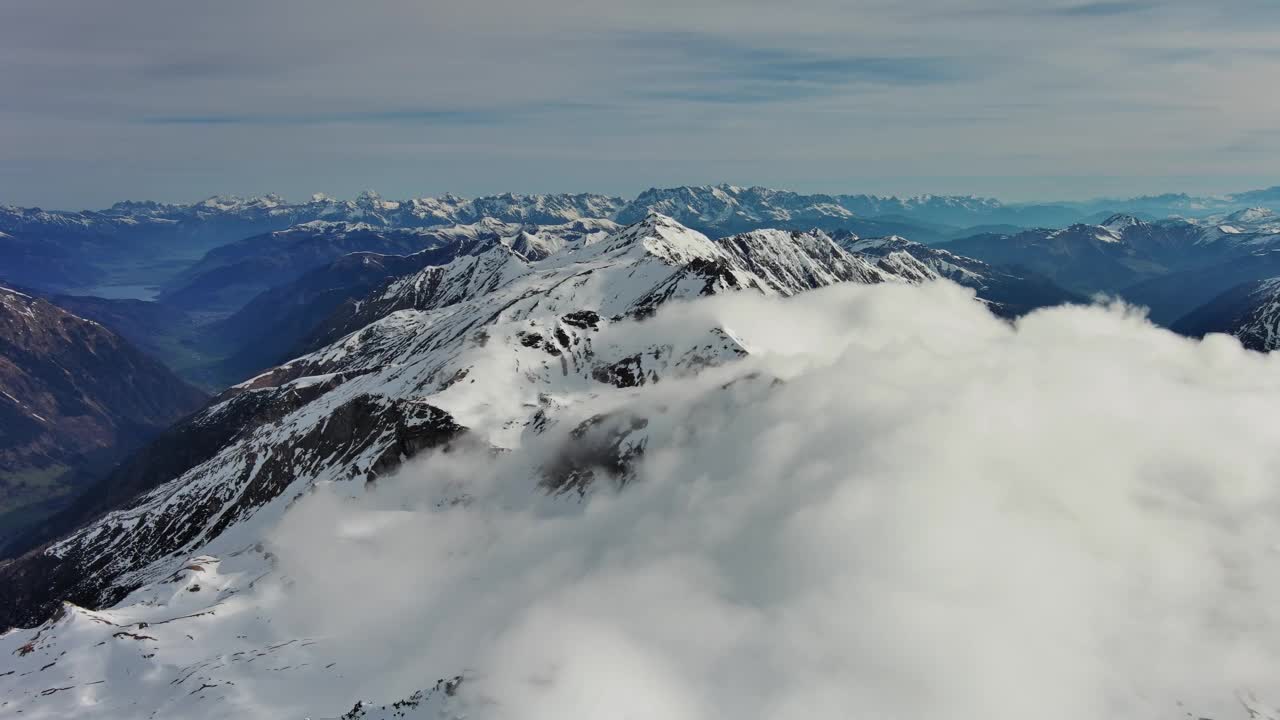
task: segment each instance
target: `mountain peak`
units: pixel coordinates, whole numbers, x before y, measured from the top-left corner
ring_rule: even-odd
[[[1106,219],[1101,225],[1105,228],[1118,232],[1122,232],[1128,228],[1143,225],[1143,221],[1132,215],[1121,213],[1117,213]]]
[[[670,216],[655,210],[649,210],[644,219],[638,223],[642,225],[676,227],[685,228],[680,223]]]
[[[696,258],[713,259],[717,254],[716,246],[707,236],[689,228],[667,215],[651,210],[640,220],[625,227],[605,240],[591,247],[593,254],[609,253],[632,247],[642,248],[645,253],[655,256],[670,264],[684,264]]]

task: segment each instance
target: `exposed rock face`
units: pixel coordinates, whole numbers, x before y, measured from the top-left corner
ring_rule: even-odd
[[[620,488],[630,480],[634,464],[643,455],[647,440],[643,433],[649,423],[648,418],[627,414],[610,415],[596,415],[581,423],[569,433],[569,439],[560,455],[543,470],[543,486],[551,493],[575,492],[583,496],[599,474],[613,479]]]

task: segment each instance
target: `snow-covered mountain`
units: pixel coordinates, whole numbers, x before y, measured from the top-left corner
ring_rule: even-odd
[[[218,347],[231,348],[226,359],[210,370],[215,378],[232,383],[293,356],[286,354],[308,339],[323,321],[345,304],[358,302],[369,292],[387,280],[503,243],[528,259],[535,260],[617,230],[619,226],[607,220],[586,219],[553,226],[527,226],[488,221],[436,231],[420,230],[341,233],[342,243],[320,240],[325,251],[317,252],[315,247],[301,249],[318,238],[308,236],[293,243],[287,251],[302,265],[302,254],[313,258],[344,249],[342,245],[371,248],[348,253],[292,279],[270,274],[263,282],[276,282],[233,314],[207,328],[206,334]],[[429,248],[406,255],[390,254],[405,238],[410,249],[425,241]],[[242,283],[243,273],[221,273],[224,282]],[[241,269],[259,262],[255,259],[234,262]]]
[[[785,296],[834,283],[918,282],[938,276],[905,252],[869,259],[846,252],[824,234],[762,231],[715,241],[656,213],[614,234],[532,261],[502,242],[398,279],[335,315],[325,328],[333,342],[229,390],[106,479],[113,495],[144,493],[125,508],[110,513],[48,549],[3,567],[6,623],[29,624],[50,612],[62,598],[90,608],[110,605],[141,586],[162,580],[178,569],[175,558],[199,552],[223,556],[262,532],[299,493],[321,481],[370,482],[418,451],[467,437],[501,449],[562,420],[562,395],[644,385],[720,363],[748,352],[726,327],[696,327],[680,338],[599,344],[592,341],[615,322],[648,316],[671,301],[739,290]],[[88,507],[84,519],[108,507]]]
[[[622,199],[598,194],[525,195],[507,193],[464,200],[451,195],[441,198],[410,201],[411,212],[418,216],[447,219],[451,223],[472,223],[487,217],[505,222],[532,225],[558,225],[585,219],[613,219],[623,205]]]
[[[595,194],[523,195],[510,193],[468,199],[451,194],[407,200],[386,200],[374,191],[366,191],[353,200],[335,199],[319,192],[304,202],[290,202],[275,194],[254,197],[214,196],[195,203],[120,202],[100,211],[62,211],[0,206],[0,229],[18,233],[55,228],[90,231],[108,234],[127,227],[154,224],[196,224],[234,221],[250,225],[268,224],[279,229],[311,221],[360,222],[383,227],[426,227],[439,225],[475,223],[485,217],[504,222],[538,224],[557,224],[584,218],[599,218],[612,216],[622,204],[621,199]]]
[[[964,206],[970,202],[980,206],[983,201],[961,198],[915,198],[907,200],[869,196],[840,196],[798,193],[761,187],[744,187],[723,184],[715,185],[648,189],[617,211],[615,218],[621,222],[633,222],[650,212],[659,212],[712,236],[719,237],[764,228],[798,230],[821,229],[830,231],[843,230],[865,235],[903,234],[927,242],[944,239],[954,228],[940,226],[915,211],[939,203],[954,207]],[[876,217],[887,212],[889,217]]]
[[[854,213],[842,207],[835,197],[827,195],[808,195],[759,187],[744,188],[725,184],[714,186],[686,186],[661,189],[655,188],[644,191],[617,214],[621,222],[634,222],[650,212],[662,213],[693,226],[728,229],[734,227],[757,226],[761,223],[780,224],[802,222],[814,226],[833,221],[846,221],[854,217]]]
[[[1172,216],[1211,219],[1255,207],[1280,204],[1280,195],[1275,188],[1211,198],[1180,194],[1119,199],[1033,203],[1005,203],[995,199],[969,195],[945,195],[885,196],[865,194],[808,194],[723,184],[711,186],[687,186],[646,190],[619,211],[620,216],[633,219],[649,209],[664,212],[694,227],[720,233],[751,229],[747,225],[763,218],[772,218],[774,225],[802,220],[826,229],[837,229],[830,219],[843,216],[846,224],[842,227],[866,235],[883,235],[898,232],[918,241],[931,242],[943,237],[934,235],[937,226],[956,228],[996,225],[1058,228],[1119,213],[1158,219]],[[862,227],[850,227],[849,223],[867,223]]]
[[[775,224],[804,219],[817,227],[836,229],[829,220],[843,215],[847,221],[869,223],[865,228],[843,226],[865,235],[883,235],[895,232],[893,222],[929,235],[940,225],[954,229],[994,225],[1059,228],[1117,214],[1138,215],[1148,219],[1178,217],[1211,223],[1228,215],[1280,205],[1280,187],[1217,197],[1201,197],[1182,194],[1076,201],[1053,201],[1038,203],[1006,203],[995,199],[969,195],[943,195],[887,196],[864,194],[808,194],[723,184],[711,186],[687,186],[646,190],[619,211],[622,217],[636,218],[649,209],[664,212],[692,226],[712,232],[751,229],[742,226],[761,218],[772,218]],[[915,241],[930,242],[939,238],[898,230]]]
[[[637,706],[651,717],[819,716],[823,708],[877,707],[927,683],[918,718],[967,700],[1018,718],[1058,687],[1098,689],[1076,708],[1130,708],[1141,718],[1237,699],[1193,659],[1194,672],[1147,672],[1151,650],[1172,658],[1261,616],[1261,640],[1230,633],[1229,652],[1264,653],[1275,635],[1271,601],[1268,509],[1276,430],[1264,423],[1226,423],[1236,412],[1267,413],[1274,383],[1238,381],[1258,363],[1237,349],[1196,345],[1153,328],[1123,309],[1061,307],[1008,324],[972,298],[1033,277],[892,236],[873,240],[816,231],[756,230],[714,239],[654,212],[630,225],[566,237],[528,228],[421,266],[408,266],[357,300],[342,303],[307,341],[309,351],[233,387],[117,469],[80,507],[66,534],[39,538],[27,554],[0,564],[0,625],[18,627],[0,636],[0,717],[257,717],[394,718],[511,717],[511,709],[573,707],[572,717]],[[1262,458],[1235,469],[1246,496],[1214,486],[1193,501],[1220,503],[1212,513],[1187,512],[1186,483],[1202,481],[1203,452],[1225,441]],[[1113,438],[1156,421],[1145,409],[1171,393],[1233,392],[1208,410],[1176,402],[1159,415],[1157,443]],[[1017,668],[1044,663],[1034,693],[990,700]],[[1204,602],[1205,578],[1226,578],[1238,604]],[[1126,219],[1092,231],[1094,243],[1124,242]],[[662,645],[698,646],[687,666],[670,664]],[[677,702],[713,683],[724,706]],[[601,611],[638,620],[633,633],[597,620]],[[956,683],[982,642],[998,649]],[[1136,381],[1123,397],[1098,368]],[[770,682],[786,677],[804,692],[773,693]],[[1065,431],[1076,443],[1034,442]],[[1266,667],[1231,676],[1269,679]],[[1080,452],[1111,440],[1113,453]],[[1186,441],[1217,429],[1213,444]],[[661,604],[674,587],[679,611]]]

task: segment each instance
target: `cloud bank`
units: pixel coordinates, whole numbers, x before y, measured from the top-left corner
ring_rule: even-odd
[[[335,488],[314,493],[288,514],[270,544],[292,584],[288,593],[293,630],[330,637],[362,671],[358,694],[385,702],[463,672],[467,678],[454,701],[469,718],[657,717],[681,719],[859,717],[1009,719],[1246,717],[1246,705],[1280,698],[1274,671],[1280,664],[1280,576],[1274,571],[1280,546],[1280,429],[1280,359],[1246,352],[1224,335],[1194,342],[1150,326],[1139,312],[1121,305],[1055,308],[1034,313],[1011,325],[993,317],[959,287],[940,282],[923,288],[839,286],[782,301],[737,294],[666,309],[648,322],[607,330],[660,337],[712,320],[742,339],[753,355],[740,363],[630,392],[577,398],[580,416],[620,411],[646,419],[644,456],[621,492],[601,479],[586,496],[544,497],[531,477],[565,442],[573,421],[506,454],[466,449],[417,462],[369,495],[351,499]]]

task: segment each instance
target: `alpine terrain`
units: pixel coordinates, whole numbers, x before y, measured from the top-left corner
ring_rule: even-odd
[[[1036,445],[1042,433],[1060,432],[1098,443],[1144,427],[1130,412],[1191,383],[1229,380],[1231,403],[1162,419],[1167,434],[1220,432],[1246,450],[1280,446],[1269,423],[1234,425],[1224,418],[1265,406],[1280,381],[1232,340],[1176,338],[1124,304],[1090,305],[1089,292],[1148,293],[1146,282],[1207,273],[1228,283],[1280,238],[1264,213],[1191,221],[1112,216],[1102,222],[925,244],[896,235],[858,236],[841,201],[726,187],[655,194],[646,201],[705,226],[746,229],[711,237],[667,214],[599,198],[395,204],[366,196],[342,212],[364,212],[361,221],[317,219],[220,245],[176,275],[155,304],[66,295],[65,303],[146,339],[148,324],[220,309],[195,335],[233,349],[217,371],[241,379],[207,401],[113,332],[23,291],[3,291],[7,466],[25,468],[8,486],[57,498],[55,477],[96,457],[82,494],[12,537],[0,574],[0,717],[221,717],[431,718],[523,716],[512,708],[571,708],[591,716],[595,701],[632,704],[654,717],[681,717],[711,687],[728,715],[767,717],[773,702],[806,707],[866,672],[914,683],[927,664],[913,639],[895,656],[896,637],[929,627],[931,613],[1013,624],[994,646],[1020,642],[1060,607],[1031,589],[1052,581],[1056,596],[1093,586],[1138,602],[1108,615],[1097,646],[1045,636],[1041,660],[1061,652],[1072,672],[1104,662],[1114,673],[1079,686],[1148,718],[1188,703],[1218,716],[1236,699],[1207,673],[1157,672],[1131,658],[1130,629],[1148,630],[1141,603],[1177,596],[1172,623],[1213,623],[1179,575],[1178,563],[1207,563],[1238,540],[1223,528],[1246,522],[1266,502],[1218,499],[1224,523],[1185,517],[1180,483],[1203,483],[1198,442],[1164,465],[1155,446],[1130,442],[1115,460]],[[1274,349],[1279,293],[1271,276],[1235,284],[1174,325],[1189,336],[1231,332],[1250,349]],[[1184,555],[1158,555],[1150,578],[1144,549],[1111,544],[1145,522],[1156,532],[1186,522]],[[986,557],[1009,556],[980,568],[983,586],[1008,584],[1006,600],[968,604],[980,588],[942,571],[956,553]],[[1164,368],[1123,391],[1100,380],[1101,346],[1123,361]],[[1044,546],[1014,548],[1019,526],[990,513],[1025,502]],[[693,640],[707,644],[683,671],[703,679],[687,687],[656,657]],[[1269,598],[1250,544],[1238,561],[1246,607]],[[1121,503],[1117,529],[1069,520],[1102,501]],[[815,631],[840,641],[819,659],[779,639]],[[1171,656],[1208,642],[1195,632],[1150,640]],[[919,702],[949,704],[991,681],[984,674]],[[660,587],[707,601],[663,613]],[[1273,465],[1266,449],[1237,471],[1250,482]],[[423,226],[393,227],[367,221],[406,212]],[[1013,476],[1041,479],[1024,489],[993,485]],[[732,664],[766,645],[761,667]],[[1267,713],[1265,700],[1242,695],[1248,713]],[[762,566],[790,574],[777,583],[756,577]],[[1080,474],[1107,479],[1096,499]],[[866,619],[829,610],[865,603]],[[1031,412],[1047,404],[1069,409],[1059,418]],[[861,654],[849,668],[836,647]],[[1250,671],[1238,681],[1266,691]],[[987,518],[990,537],[967,523]],[[824,666],[842,668],[826,686]]]
[[[715,241],[662,215],[652,213],[629,227],[559,245],[491,243],[487,248],[398,276],[357,303],[341,305],[323,327],[317,349],[231,388],[119,466],[63,520],[65,528],[81,527],[0,566],[0,622],[35,631],[12,631],[0,641],[16,672],[1,677],[7,712],[46,713],[91,706],[102,717],[177,713],[189,717],[235,711],[234,687],[257,674],[259,658],[301,683],[336,683],[322,645],[311,639],[279,636],[253,588],[278,581],[265,538],[291,505],[318,486],[335,483],[359,496],[416,454],[458,446],[479,446],[506,453],[540,437],[566,434],[572,447],[529,470],[529,487],[554,498],[583,498],[599,481],[625,484],[633,462],[645,451],[648,419],[623,414],[586,415],[587,409],[623,400],[638,388],[694,374],[748,356],[752,349],[728,327],[694,324],[670,338],[611,332],[610,327],[648,318],[674,302],[735,291],[784,297],[837,283],[920,283],[939,275],[905,251],[872,256],[849,253],[822,232],[756,231]],[[223,637],[209,646],[182,644],[184,637]],[[46,692],[55,667],[60,690]]]

